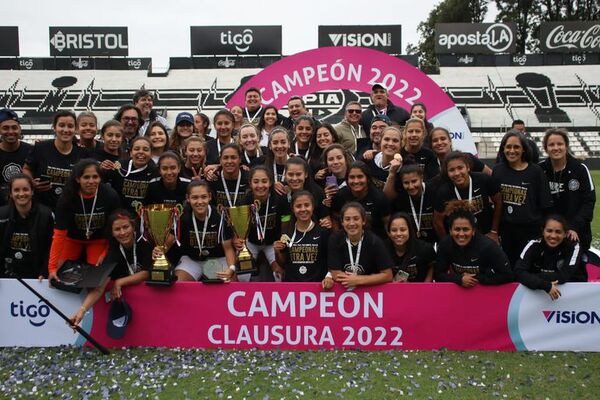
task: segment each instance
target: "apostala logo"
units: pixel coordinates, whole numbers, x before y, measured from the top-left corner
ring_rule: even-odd
[[[595,311],[558,311],[544,310],[543,314],[548,323],[565,324],[600,324],[600,315]]]
[[[514,39],[512,30],[507,25],[500,23],[496,23],[489,26],[485,32],[478,31],[474,33],[458,33],[440,34],[438,42],[440,46],[444,46],[449,50],[456,46],[485,46],[491,51],[497,53],[505,52],[512,44]]]
[[[378,47],[376,46],[388,47],[392,45],[392,33],[332,33],[328,35],[334,46],[366,47]]]

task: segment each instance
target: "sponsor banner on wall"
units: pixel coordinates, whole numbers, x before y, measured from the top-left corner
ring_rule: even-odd
[[[190,31],[191,55],[244,55],[249,54],[280,55],[282,52],[282,26],[191,26]]]
[[[51,56],[128,56],[128,27],[49,27],[49,43]]]
[[[441,23],[435,25],[435,50],[436,54],[489,54],[514,53],[516,49],[516,24],[512,23]]]
[[[19,43],[18,26],[0,26],[0,56],[19,56]]]
[[[219,348],[304,349],[427,350],[446,348],[453,350],[489,350],[600,351],[597,331],[600,327],[600,285],[593,283],[572,283],[559,286],[563,297],[558,301],[552,301],[546,292],[528,289],[515,283],[496,286],[478,286],[468,290],[451,283],[404,284],[393,283],[347,291],[337,284],[332,291],[323,291],[319,283],[292,284],[236,283],[221,285],[178,283],[169,290],[140,285],[122,289],[134,314],[121,340],[108,338],[106,327],[109,304],[100,299],[81,324],[100,343],[109,347],[135,346]],[[0,280],[0,323],[11,328],[0,331],[0,346],[29,346],[84,345],[83,339],[77,335],[52,311],[15,280]],[[72,315],[81,304],[84,295],[76,295],[49,288],[46,281],[28,280],[30,284],[56,305],[67,315]],[[473,318],[465,318],[460,312],[466,303]],[[159,329],[166,324],[178,328],[169,330]]]
[[[563,22],[543,22],[540,27],[540,49],[544,52],[550,53],[553,52],[558,52],[562,53],[566,52],[587,53],[591,52],[595,53],[600,52],[600,22],[596,21],[567,21]]]
[[[402,54],[401,37],[401,25],[355,25],[341,26],[337,25],[331,26],[324,26],[320,25],[318,28],[318,43],[319,47],[341,46],[358,47],[365,47],[385,52],[389,54]]]

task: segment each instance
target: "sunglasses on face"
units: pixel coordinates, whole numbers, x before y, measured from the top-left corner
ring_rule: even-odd
[[[361,113],[361,110],[357,109],[347,109],[349,110],[345,110],[350,114],[354,114],[352,113],[359,114]]]

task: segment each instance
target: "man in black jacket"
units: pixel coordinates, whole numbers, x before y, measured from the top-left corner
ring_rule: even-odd
[[[370,131],[371,122],[374,116],[384,114],[393,122],[391,124],[403,126],[410,116],[408,112],[402,108],[395,106],[389,99],[389,95],[387,90],[382,84],[377,83],[372,86],[371,101],[372,99],[372,104],[362,113],[361,120],[361,124],[367,135]]]

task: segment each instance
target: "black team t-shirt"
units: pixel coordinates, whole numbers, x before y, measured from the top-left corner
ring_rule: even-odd
[[[549,209],[552,205],[552,199],[548,182],[543,170],[539,165],[530,163],[524,170],[518,171],[513,169],[504,163],[500,163],[495,166],[493,170],[493,177],[500,183],[503,197],[503,209],[502,222],[517,225],[537,225],[541,224],[544,210]]]
[[[133,246],[129,247],[123,247],[124,257],[119,245],[113,238],[109,245],[109,249],[103,264],[113,263],[113,262],[117,264],[110,274],[111,279],[115,280],[132,275],[129,265],[130,266],[134,274],[141,271],[151,271],[153,263],[152,254],[154,246],[150,241],[141,240],[134,243],[135,249],[136,262],[134,265],[134,250]]]
[[[241,170],[240,185],[236,196],[237,177],[233,179],[225,179],[226,186],[228,189],[230,198],[233,206],[244,205],[245,194],[249,187],[248,182],[248,176],[247,172]],[[221,205],[226,207],[230,206],[228,201],[227,194],[224,188],[221,176],[219,176],[216,181],[209,182],[209,186],[212,192],[212,203],[217,206]]]
[[[404,159],[412,157],[415,163],[419,165],[422,168],[424,175],[425,182],[426,181],[434,177],[440,173],[440,167],[436,156],[431,150],[424,147],[422,147],[419,151],[415,153],[411,153],[407,152],[404,148],[401,150],[401,154]]]
[[[335,214],[340,215],[343,205],[351,201],[355,201],[361,204],[365,209],[367,216],[367,226],[377,235],[381,238],[387,237],[384,222],[384,218],[390,216],[390,206],[389,201],[381,191],[374,187],[370,187],[366,196],[360,199],[356,199],[348,187],[344,187],[337,192],[333,199],[331,209]]]
[[[68,199],[64,196],[61,196],[58,201],[55,216],[56,217],[55,228],[59,230],[67,230],[68,237],[78,240],[87,240],[86,233],[87,227],[89,224],[90,240],[104,239],[105,235],[105,226],[109,215],[116,209],[120,208],[120,199],[116,192],[109,186],[105,184],[101,184],[98,189],[96,203],[92,212],[94,197],[82,199],[78,194],[72,199]]]
[[[182,177],[178,177],[175,188],[171,189],[166,187],[163,182],[162,178],[158,177],[150,181],[147,194],[144,200],[144,205],[153,204],[164,204],[175,205],[179,204],[183,206],[186,201],[186,193],[190,180]]]
[[[394,276],[401,270],[408,273],[408,282],[424,282],[429,271],[429,267],[436,261],[436,254],[432,244],[418,239],[414,241],[412,249],[408,249],[402,257],[397,254],[391,241],[387,239],[386,244],[394,262],[393,273],[394,271]]]
[[[0,149],[0,206],[8,204],[7,202],[8,194],[8,183],[13,176],[22,173],[22,167],[25,162],[26,158],[32,149],[33,146],[25,142],[20,142],[17,151],[9,152]]]
[[[319,282],[323,280],[328,271],[327,266],[327,250],[329,235],[329,231],[316,224],[310,231],[304,232],[297,232],[292,245],[285,248],[286,259],[284,281],[289,282]],[[294,234],[294,227],[286,233],[291,239]]]
[[[226,144],[220,143],[219,139],[216,139],[205,142],[206,152],[206,159],[205,161],[206,165],[212,165],[219,164],[219,158],[220,154],[219,147],[221,151]],[[234,143],[233,139],[230,143]]]
[[[257,225],[256,220],[256,216],[253,212],[249,228],[248,239],[251,243],[258,245],[272,245],[274,241],[279,240],[281,233],[281,223],[290,220],[290,216],[291,212],[288,204],[285,198],[271,191],[269,198],[269,211],[266,210],[267,202],[261,202],[258,214],[261,226],[266,226],[264,239],[262,241],[258,239]],[[253,194],[249,193],[245,197],[244,204],[254,204]],[[267,214],[266,225],[265,222],[265,214]]]
[[[493,215],[493,205],[490,198],[500,192],[500,185],[496,179],[483,173],[472,172],[470,175],[472,182],[472,193],[471,204],[479,232],[486,234],[491,230],[492,219]],[[461,200],[469,200],[469,187],[461,189],[456,187],[452,182],[445,181],[438,188],[434,202],[434,207],[436,211],[443,213],[447,202],[458,199],[456,192],[457,190]]]
[[[204,221],[197,218],[190,207],[186,207],[180,221],[181,225],[180,232],[180,240],[181,246],[173,245],[168,252],[181,256],[185,255],[198,262],[207,258],[217,258],[224,257],[223,241],[231,239],[232,235],[230,229],[225,221],[221,222],[221,216],[215,207],[210,206],[211,210],[207,225],[206,233],[204,236],[204,242],[202,242],[202,236],[204,225]],[[209,253],[201,256],[199,243],[197,239],[203,244],[202,251],[206,251]],[[194,229],[193,218],[195,218],[198,231],[198,238]],[[222,230],[222,238],[219,230],[220,226]]]
[[[121,203],[124,208],[136,214],[138,205],[142,205],[147,194],[150,181],[158,176],[158,172],[155,165],[152,161],[144,168],[139,171],[132,165],[129,173],[129,164],[130,160],[120,160],[121,168],[117,170],[109,171],[106,175],[108,181],[119,195],[121,199]]]
[[[434,206],[433,204],[436,194],[431,186],[426,183],[422,199],[423,203],[421,208],[421,197],[420,195],[412,199],[412,204],[414,208],[414,215],[411,206],[410,196],[401,186],[399,190],[397,188],[397,197],[392,203],[392,212],[405,212],[410,215],[413,219],[416,228],[420,215],[419,238],[428,242],[433,243],[437,242],[437,236],[433,227],[433,216]]]
[[[346,272],[353,272],[359,275],[369,275],[377,273],[393,267],[394,263],[389,253],[382,240],[367,229],[363,236],[360,258],[356,260],[358,250],[358,246],[351,245],[352,256],[357,264],[355,271],[350,265],[350,258],[347,245],[345,232],[341,231],[330,236],[328,246],[328,268],[332,270],[340,270]]]
[[[88,154],[86,149],[73,145],[71,152],[67,155],[61,153],[56,149],[53,139],[36,143],[24,162],[32,169],[34,178],[39,178],[43,176],[48,176],[51,183],[51,190],[44,192],[36,192],[36,198],[43,204],[54,210],[56,206],[59,196],[62,194],[64,186],[68,180],[74,165],[82,158],[85,158]]]

